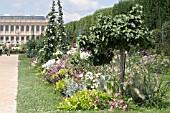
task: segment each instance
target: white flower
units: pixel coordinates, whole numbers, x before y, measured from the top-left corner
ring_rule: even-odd
[[[89,79],[92,80],[93,80],[93,76],[90,76]]]
[[[42,65],[42,68],[49,69],[55,64],[55,59],[51,59],[53,60],[49,60],[49,61]]]
[[[92,77],[93,73],[91,72],[87,72],[86,75],[90,76],[91,75]]]
[[[83,77],[83,73],[78,76],[82,78]]]
[[[83,59],[88,59],[89,56],[92,56],[87,52],[80,52],[80,58]]]
[[[50,43],[50,47],[53,47],[52,43],[51,45]]]
[[[96,77],[97,78],[102,75],[102,73],[99,73],[95,74]]]
[[[73,55],[74,56],[76,54],[77,48],[71,48],[71,50],[67,51],[68,56],[69,55]]]
[[[92,89],[94,89],[94,86],[91,86]]]
[[[58,60],[57,59],[56,64],[60,64],[60,60]]]
[[[64,54],[60,51],[58,49],[56,53],[53,54],[57,56],[57,55],[61,55]]]

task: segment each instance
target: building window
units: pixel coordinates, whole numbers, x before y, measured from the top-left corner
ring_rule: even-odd
[[[19,41],[19,37],[16,37],[16,41]]]
[[[21,31],[24,31],[24,25],[21,25]]]
[[[29,31],[29,25],[26,26],[26,31]]]
[[[21,41],[24,41],[24,37],[21,37]]]
[[[14,31],[14,25],[11,25],[11,31]]]
[[[36,31],[39,31],[39,25],[36,26]]]
[[[9,41],[9,37],[6,37],[6,41]]]
[[[11,41],[14,41],[14,37],[11,37]]]
[[[31,26],[31,31],[34,32],[34,26]]]
[[[1,37],[1,41],[3,41],[3,39],[5,38]]]
[[[41,26],[41,31],[44,31],[44,26]]]
[[[3,25],[0,25],[0,31],[3,31]]]
[[[9,26],[7,24],[5,27],[5,31],[9,31]]]
[[[29,40],[29,36],[26,36],[26,40],[28,41]]]
[[[19,30],[19,25],[16,25],[16,30]]]

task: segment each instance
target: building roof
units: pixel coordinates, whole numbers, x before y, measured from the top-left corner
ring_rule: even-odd
[[[0,20],[45,20],[47,19],[43,16],[8,16],[2,15],[4,16],[0,15]]]

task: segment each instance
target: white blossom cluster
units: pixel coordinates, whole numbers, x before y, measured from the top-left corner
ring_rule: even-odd
[[[80,51],[80,58],[86,60],[91,56],[89,52]]]
[[[67,51],[68,56],[69,55],[73,55],[74,56],[76,54],[77,48],[71,48],[71,50]]]
[[[62,51],[58,50],[57,49],[56,53],[53,53],[53,55],[58,56],[58,55],[62,55],[64,53]]]
[[[50,60],[44,64],[43,63],[42,68],[44,68],[48,70],[56,63],[55,59],[51,59],[53,60]]]
[[[83,73],[78,76],[82,79],[80,80],[83,80],[85,82],[86,86],[86,87],[90,87],[92,89],[97,89],[99,87],[100,83],[99,79],[101,75],[101,73],[94,74],[91,72],[86,72],[88,73],[84,74]]]
[[[21,50],[21,48],[19,47],[13,47],[10,49],[15,50]]]

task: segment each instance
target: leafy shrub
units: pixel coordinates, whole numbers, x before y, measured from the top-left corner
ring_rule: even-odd
[[[47,69],[49,69],[47,74],[45,76],[48,82],[52,84],[57,84],[55,83],[63,78],[65,78],[66,73],[67,75],[67,71],[66,67],[67,69],[66,64],[67,62],[64,60],[60,59],[56,61],[55,60],[51,61],[53,60],[50,60],[45,64],[42,66],[45,67]],[[52,62],[49,62],[50,61]]]
[[[55,66],[45,75],[45,76],[48,82],[52,84],[56,84],[57,81],[58,83],[58,81],[63,79],[64,77],[65,79],[65,75],[59,74],[58,75],[58,71]]]
[[[102,110],[107,109],[111,110],[115,108],[116,109],[121,109],[126,110],[128,102],[122,99],[121,96],[117,95],[118,96],[109,95],[106,93],[99,92],[96,90],[85,90],[78,92],[72,96],[68,98],[66,98],[61,102],[59,104],[57,108],[61,110],[68,110],[66,111],[75,110]]]
[[[30,58],[35,57],[37,53],[36,48],[36,43],[37,45],[36,40],[29,40],[26,44],[26,48],[25,46],[26,50],[26,54],[28,58]]]
[[[80,91],[87,89],[86,88],[84,84],[80,82],[76,82],[72,79],[71,78],[67,78],[66,81],[65,79],[63,83],[65,87],[62,87],[61,90],[59,90],[62,97],[69,97]],[[57,85],[56,88],[57,89],[58,89]],[[57,81],[56,86],[58,83]],[[59,82],[61,83],[60,80]]]
[[[133,99],[137,104],[148,107],[161,107],[161,106],[166,95],[167,89],[168,89],[168,85],[165,85],[162,80],[163,74],[164,76],[167,72],[169,60],[165,59],[163,56],[159,55],[151,55],[147,54],[146,56],[140,55],[138,52],[137,55],[132,55],[129,59],[129,64],[127,65],[126,76],[127,76],[126,80],[127,80],[124,85],[124,89],[126,93],[126,95],[128,95],[133,98]]]
[[[60,79],[57,83],[56,81],[56,86],[55,86],[57,90],[57,91],[62,92],[62,91],[66,86],[67,79],[65,78],[61,80]]]
[[[83,110],[98,109],[98,107],[102,108],[105,109],[103,108],[108,108],[109,106],[110,105],[106,102],[109,100],[111,100],[111,96],[108,95],[104,93],[101,93],[95,90],[85,90],[83,91],[77,92],[77,93],[69,98],[64,99],[63,101],[59,103],[58,108],[58,109],[65,110]],[[95,103],[95,99],[97,95],[100,100],[100,98],[104,100],[101,100],[101,101],[106,103],[103,103],[103,106],[98,106],[93,103]],[[97,102],[99,102],[98,100]]]

